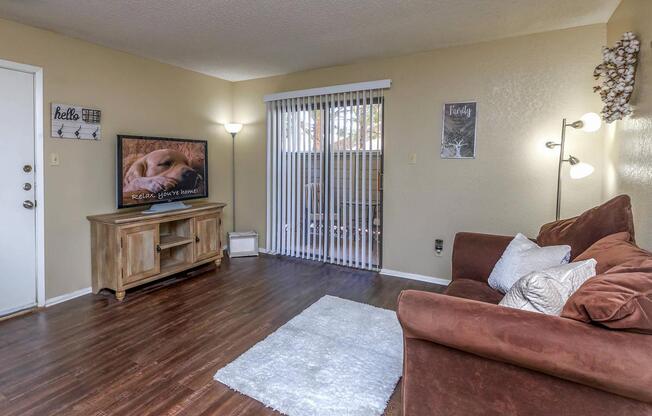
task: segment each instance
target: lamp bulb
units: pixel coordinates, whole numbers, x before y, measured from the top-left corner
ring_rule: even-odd
[[[593,166],[587,163],[581,162],[577,162],[571,166],[570,171],[570,177],[573,179],[580,179],[588,176],[592,174],[594,170]]]
[[[224,126],[227,132],[232,134],[236,134],[242,130],[243,125],[239,123],[225,123]]]
[[[601,119],[599,115],[595,113],[591,112],[583,115],[581,118],[582,124],[583,122],[582,130],[586,132],[594,132],[600,129],[601,125]]]

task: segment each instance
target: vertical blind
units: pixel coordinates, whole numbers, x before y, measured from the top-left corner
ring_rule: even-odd
[[[311,95],[279,97],[267,101],[267,249],[272,253],[297,257],[367,269],[378,269],[381,263],[382,207],[383,92],[383,87],[359,89],[326,91],[314,90],[320,94]]]

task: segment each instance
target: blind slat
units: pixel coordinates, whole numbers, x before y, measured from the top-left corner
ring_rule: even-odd
[[[368,269],[379,268],[382,247],[380,239],[381,212],[382,130],[383,90],[348,91],[305,97],[295,97],[267,102],[267,216],[267,249],[274,253]]]

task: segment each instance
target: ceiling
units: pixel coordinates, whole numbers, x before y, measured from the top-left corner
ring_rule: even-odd
[[[117,49],[232,81],[244,80],[349,63],[367,59],[419,52],[447,46],[472,43],[519,35],[606,22],[621,0],[37,0],[0,0],[0,16]]]

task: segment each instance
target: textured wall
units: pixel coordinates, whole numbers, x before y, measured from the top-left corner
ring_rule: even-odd
[[[394,86],[386,94],[385,205],[385,268],[440,277],[450,277],[450,249],[455,232],[467,230],[512,234],[520,231],[533,236],[541,223],[554,218],[556,153],[543,148],[543,142],[558,136],[561,117],[575,118],[587,111],[598,111],[600,102],[591,92],[593,66],[598,62],[606,34],[604,24],[446,49],[409,56],[365,62],[234,84],[5,20],[0,20],[0,38],[14,41],[0,43],[0,58],[44,67],[44,132],[50,132],[49,105],[52,101],[93,106],[103,110],[103,139],[100,143],[61,141],[45,137],[45,154],[59,152],[61,166],[46,168],[46,290],[48,298],[90,286],[90,232],[85,216],[115,210],[115,136],[124,133],[209,139],[210,183],[211,199],[230,203],[230,138],[219,124],[233,119],[247,124],[237,138],[238,227],[256,229],[265,237],[265,111],[261,96],[267,93],[391,77]],[[445,101],[476,99],[479,104],[477,160],[440,160],[441,107]],[[589,135],[573,131],[569,137],[569,151],[597,167],[594,176],[580,181],[565,180],[563,215],[570,216],[600,201],[603,151],[600,133]],[[443,257],[434,257],[432,246],[439,236],[447,241]],[[408,154],[418,153],[417,165],[408,165]],[[230,212],[227,208],[226,227],[230,228]]]
[[[90,286],[90,228],[86,219],[87,215],[115,211],[115,180],[116,134],[124,133],[205,139],[209,140],[210,184],[211,199],[230,203],[230,138],[219,124],[229,120],[231,113],[231,83],[52,33],[0,19],[0,58],[42,67],[44,71],[44,109],[45,155],[55,152],[60,154],[60,166],[45,166],[46,193],[45,197],[46,255],[46,294],[49,298]],[[86,105],[102,110],[102,141],[96,142],[50,139],[50,104],[52,102]]]
[[[608,129],[605,168],[605,195],[610,196],[622,193],[629,194],[632,198],[638,244],[647,249],[652,249],[652,44],[652,0],[623,0],[608,22],[608,44],[613,45],[626,31],[634,31],[639,37],[641,44],[635,89],[631,101],[635,111],[631,117],[611,124]]]
[[[385,203],[384,268],[438,277],[449,278],[451,246],[456,231],[473,231],[512,234],[520,232],[535,236],[540,224],[554,219],[557,156],[543,146],[546,141],[558,137],[562,118],[576,119],[588,111],[599,111],[601,101],[592,92],[592,70],[600,59],[601,47],[607,37],[605,24],[501,40],[389,59],[385,59],[236,83],[234,87],[233,118],[247,124],[237,139],[238,227],[258,230],[264,242],[265,222],[265,109],[262,99],[268,93],[387,78],[393,79],[393,85],[386,93]],[[571,216],[600,202],[602,195],[603,131],[589,134],[571,130],[568,139],[568,151],[597,168],[590,178],[573,181],[565,173],[562,215]],[[443,103],[458,100],[478,100],[477,158],[473,160],[443,160],[439,157]],[[434,238],[445,238],[445,248],[443,257],[434,257]],[[408,154],[418,153],[417,165],[408,165]]]

